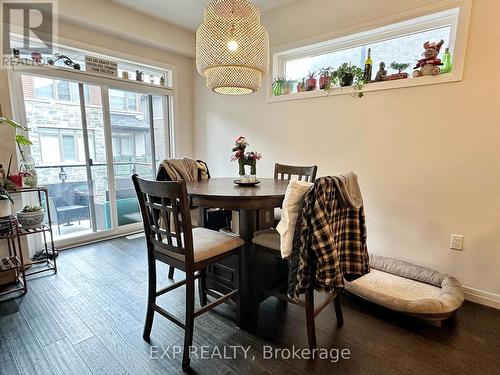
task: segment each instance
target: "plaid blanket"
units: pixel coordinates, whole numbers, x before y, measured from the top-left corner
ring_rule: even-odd
[[[309,288],[313,287],[317,290],[327,292],[339,287],[343,287],[343,279],[352,280],[369,272],[369,260],[366,243],[367,238],[364,211],[363,206],[356,208],[347,204],[341,198],[342,193],[338,187],[334,177],[324,177],[316,180],[314,186],[306,195],[302,211],[297,222],[296,232],[298,252],[297,250],[295,286],[288,291],[293,291],[291,297],[296,299]],[[358,181],[353,174],[356,187]]]

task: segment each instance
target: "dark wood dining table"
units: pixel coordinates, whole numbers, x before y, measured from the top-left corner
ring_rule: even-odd
[[[255,314],[258,308],[250,290],[254,284],[254,262],[252,240],[255,231],[271,227],[274,223],[274,208],[280,207],[283,201],[288,184],[288,180],[283,180],[268,178],[261,178],[259,184],[249,187],[236,185],[231,178],[212,178],[207,180],[188,182],[186,187],[193,206],[200,207],[200,220],[199,225],[203,227],[205,216],[202,211],[207,208],[217,208],[238,211],[239,236],[245,241],[243,263],[241,268],[243,284],[240,288],[242,303],[240,320],[243,328],[252,327]],[[206,272],[206,279],[207,287],[222,293],[228,293],[234,286],[235,268],[237,264],[234,259],[227,262],[214,264]]]

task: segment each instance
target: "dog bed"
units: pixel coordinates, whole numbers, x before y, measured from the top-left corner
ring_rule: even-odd
[[[448,318],[462,305],[464,298],[460,282],[455,278],[446,274],[399,260],[370,254],[370,265],[371,269],[369,273],[351,282],[345,281],[346,290],[362,298],[390,309],[430,321],[440,322]]]

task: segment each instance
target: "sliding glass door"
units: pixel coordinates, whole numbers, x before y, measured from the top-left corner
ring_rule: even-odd
[[[66,245],[96,238],[140,229],[142,224],[138,203],[130,175],[137,173],[145,178],[154,178],[159,163],[168,155],[167,96],[125,91],[107,86],[34,75],[22,74],[21,78],[24,108],[31,142],[30,152],[36,164],[40,184],[48,187],[50,199],[47,203],[51,210],[56,241]]]
[[[137,173],[145,178],[154,178],[159,164],[166,157],[164,123],[165,125],[163,102],[162,97],[119,90],[109,89],[109,102],[114,176],[115,183],[117,225],[122,226],[142,221],[136,196],[130,175]]]

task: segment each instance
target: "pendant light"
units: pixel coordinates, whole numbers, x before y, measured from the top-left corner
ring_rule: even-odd
[[[198,72],[206,77],[207,87],[216,93],[230,95],[239,95],[252,93],[260,89],[262,77],[267,73],[269,65],[269,37],[267,31],[260,23],[260,12],[253,4],[246,0],[214,0],[206,6],[204,14],[204,21],[198,28],[196,34],[196,60]]]

